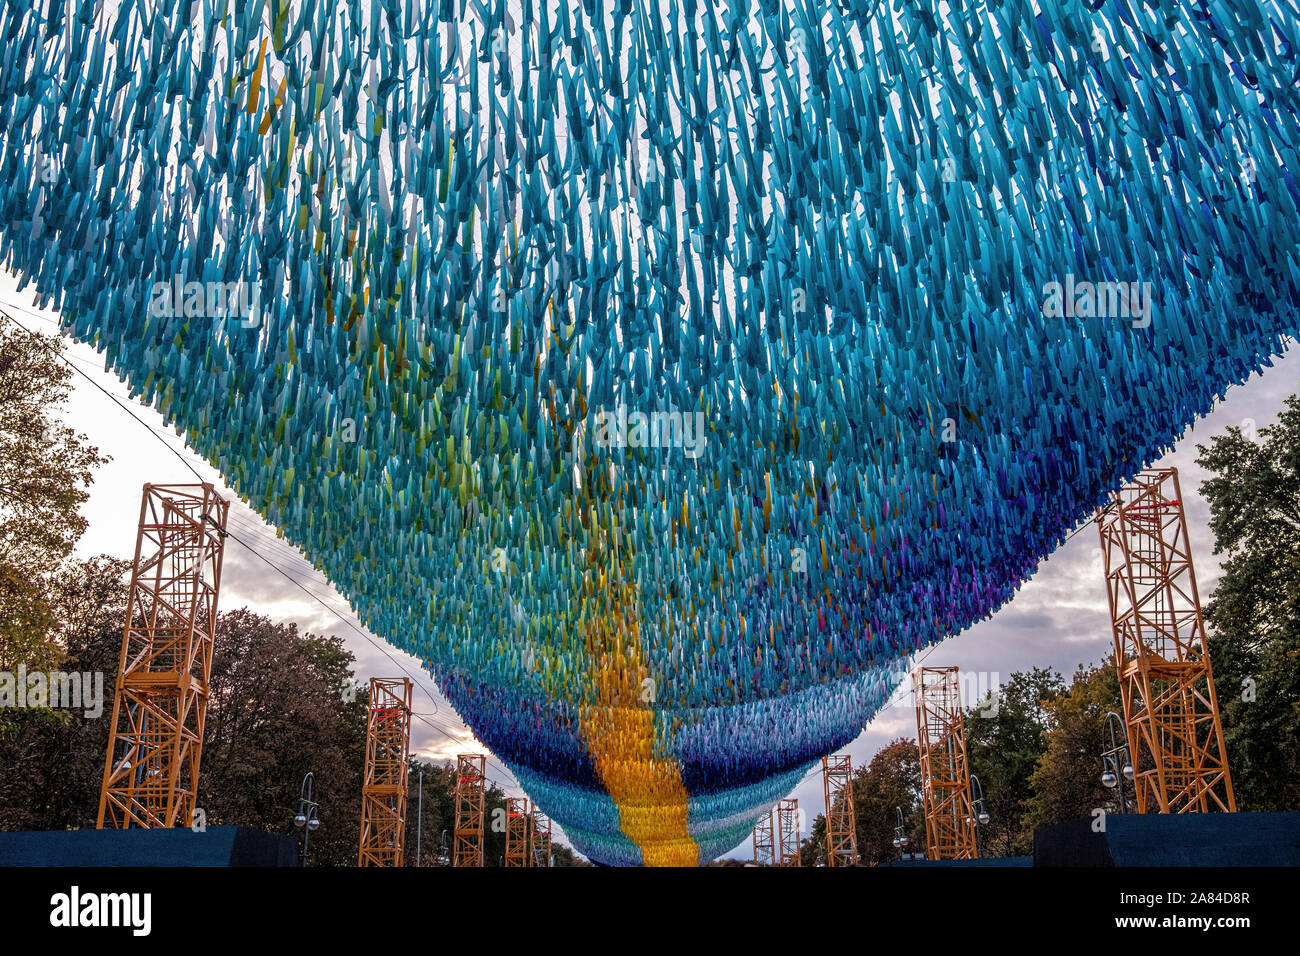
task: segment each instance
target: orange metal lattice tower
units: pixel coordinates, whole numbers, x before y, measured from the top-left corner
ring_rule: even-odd
[[[916,704],[921,777],[927,840],[927,858],[932,859],[977,859],[977,845],[964,731],[964,722],[957,667],[920,667],[913,675]]]
[[[529,801],[523,798],[506,798],[506,822],[504,867],[529,867],[532,838]]]
[[[774,866],[776,861],[775,851],[776,851],[773,811],[769,811],[756,822],[753,833],[753,839],[754,863],[759,866]]]
[[[549,868],[551,864],[552,823],[548,816],[534,806],[532,815],[531,866]]]
[[[1236,810],[1177,471],[1170,469],[1144,471],[1114,495],[1098,517],[1123,711],[1133,769],[1138,812],[1174,813]]]
[[[823,776],[826,807],[826,863],[827,867],[856,865],[858,861],[856,842],[856,819],[852,791],[852,771],[850,754],[823,756]]]
[[[455,795],[455,817],[453,855],[453,867],[482,867],[484,863],[485,771],[485,754],[460,754],[457,759],[457,779]]]
[[[783,867],[801,867],[800,844],[801,839],[798,800],[794,798],[780,800],[776,812],[776,850],[775,855],[776,865]]]
[[[371,678],[365,766],[362,795],[363,804],[358,866],[402,866],[403,856],[409,767],[409,737],[413,682],[408,678]]]
[[[144,485],[140,520],[97,819],[97,828],[146,828],[188,826],[195,822],[195,796],[200,767],[228,505],[207,483],[186,485]]]

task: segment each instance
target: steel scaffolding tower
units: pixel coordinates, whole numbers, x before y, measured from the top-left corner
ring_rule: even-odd
[[[409,737],[413,682],[404,678],[371,678],[365,766],[362,794],[363,799],[361,833],[358,866],[402,866],[403,856],[409,765]]]
[[[826,806],[826,863],[827,867],[856,865],[858,861],[856,842],[856,819],[852,791],[852,771],[850,754],[823,756],[823,777]]]
[[[541,811],[534,806],[532,816],[531,866],[550,868],[551,860],[552,823],[550,819]]]
[[[532,842],[531,821],[529,810],[529,800],[522,798],[511,798],[506,800],[506,822],[504,867],[526,867],[530,865],[530,851]]]
[[[1236,810],[1177,471],[1164,469],[1142,472],[1116,494],[1098,516],[1123,713],[1133,768],[1138,812],[1174,813]]]
[[[97,828],[164,827],[193,825],[211,667],[225,532],[229,502],[217,495],[211,483],[184,485],[145,485],[125,623],[97,819]]]
[[[801,867],[800,845],[801,839],[799,816],[798,800],[794,798],[780,800],[776,812],[776,865],[784,867]]]
[[[916,703],[920,764],[927,839],[927,858],[932,859],[973,859],[977,857],[977,845],[964,731],[964,721],[957,666],[936,668],[920,667],[913,675]]]
[[[485,754],[460,754],[457,759],[457,782],[456,787],[453,866],[464,867],[482,867],[484,863],[485,769]]]
[[[775,866],[775,847],[773,811],[769,812],[757,820],[753,833],[754,864],[761,866]]]

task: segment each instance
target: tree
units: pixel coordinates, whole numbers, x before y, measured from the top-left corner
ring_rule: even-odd
[[[1001,687],[995,700],[988,700],[968,710],[965,721],[969,770],[979,779],[990,821],[980,828],[980,854],[985,857],[1025,855],[1032,853],[1034,835],[1025,820],[1025,804],[1032,792],[1030,781],[1036,765],[1048,746],[1049,704],[1066,690],[1062,677],[1050,669],[1035,668],[1013,674]]]
[[[485,810],[484,865],[488,867],[503,866],[506,840],[506,794],[494,783],[489,780],[486,786],[484,802]]]
[[[898,808],[903,811],[910,852],[920,852],[924,845],[924,817],[920,808],[921,784],[918,746],[912,739],[901,738],[893,741],[877,753],[866,767],[855,770],[852,787],[856,824],[857,849],[860,861],[867,865],[881,865],[898,859],[899,852],[893,845]]]
[[[825,866],[826,860],[826,820],[824,814],[818,814],[814,821],[810,835],[801,841],[800,854],[801,866],[805,867],[816,866]]]
[[[55,619],[53,634],[60,646],[70,657],[69,663],[85,669],[89,663],[113,673],[119,664],[121,635],[127,603],[132,562],[103,555],[80,562],[65,563],[53,576],[49,605]],[[117,639],[103,646],[109,634]]]
[[[48,578],[70,554],[87,523],[77,510],[87,499],[93,468],[107,460],[82,436],[51,418],[51,411],[68,399],[70,371],[60,360],[62,345],[57,337],[28,333],[0,316],[0,670],[12,670],[22,663],[35,670],[55,667],[60,656],[49,632],[55,618],[49,608]]]
[[[1120,710],[1119,686],[1114,661],[1112,657],[1098,665],[1077,669],[1069,690],[1044,703],[1049,724],[1046,749],[1039,758],[1030,779],[1031,794],[1026,802],[1026,824],[1040,826],[1093,816],[1094,810],[1118,811],[1117,794],[1101,785],[1101,753],[1110,748],[1106,729],[1107,712]],[[1131,783],[1128,795],[1132,798]]]
[[[56,667],[60,659],[59,647],[51,640],[50,630],[55,623],[42,582],[25,574],[16,567],[0,564],[0,672],[14,672],[22,665],[30,671],[46,671]]]
[[[1258,443],[1234,426],[1199,448],[1198,463],[1214,474],[1200,489],[1210,508],[1210,527],[1216,537],[1215,554],[1224,555],[1223,575],[1204,611],[1210,631],[1209,646],[1228,759],[1239,811],[1280,811],[1300,809],[1300,394],[1288,397],[1276,424],[1260,429]]]
[[[239,825],[300,837],[292,823],[303,775],[312,770],[321,828],[312,834],[310,864],[354,865],[358,851],[367,695],[363,688],[349,693],[352,656],[336,637],[300,636],[293,625],[278,625],[245,609],[218,616],[197,804],[209,825]],[[68,669],[104,674],[102,714],[52,709],[0,710],[0,830],[93,828],[97,814],[126,603],[125,563],[96,558],[60,575],[51,605],[61,611],[58,632],[66,643]]]
[[[52,579],[49,595],[64,670],[99,677],[99,713],[86,716],[86,710],[30,709],[0,709],[0,830],[86,828],[95,825],[127,596],[126,562],[100,556],[81,563],[69,562]]]
[[[313,772],[313,797],[319,804],[320,829],[311,834],[310,865],[355,865],[358,852],[368,690],[353,684],[350,669],[354,659],[337,637],[299,636],[295,625],[277,624],[244,608],[218,616],[198,804],[206,813],[208,825],[242,825],[300,837],[292,822],[304,775]]]
[[[455,767],[449,762],[434,764],[412,758],[408,778],[407,819],[405,842],[404,866],[436,866],[449,864],[452,850],[454,818]],[[422,822],[418,862],[417,855],[416,822],[418,817]],[[423,801],[419,799],[420,769],[423,768]]]
[[[568,847],[558,843],[552,843],[552,866],[557,867],[579,867],[591,865]]]

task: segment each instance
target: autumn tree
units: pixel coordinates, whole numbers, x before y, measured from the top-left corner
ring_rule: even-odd
[[[881,865],[898,859],[900,851],[893,846],[898,809],[902,809],[909,842],[908,852],[922,852],[924,847],[924,816],[920,807],[921,791],[919,752],[915,740],[899,738],[878,751],[867,766],[854,772],[852,788],[855,812],[857,847],[860,861],[866,865]]]
[[[1046,749],[1038,759],[1030,780],[1031,793],[1027,800],[1025,822],[1032,827],[1091,817],[1097,809],[1113,812],[1118,811],[1117,792],[1104,787],[1100,781],[1102,771],[1101,754],[1110,747],[1106,731],[1107,712],[1120,710],[1119,686],[1113,658],[1094,666],[1078,668],[1068,690],[1044,703],[1049,726]],[[1126,785],[1131,808],[1132,784]]]
[[[205,811],[208,825],[242,825],[300,836],[292,824],[304,775],[313,772],[313,797],[319,804],[320,828],[311,836],[309,864],[355,865],[359,838],[368,690],[353,683],[350,669],[354,659],[338,638],[299,634],[293,624],[277,624],[244,608],[219,615],[215,639],[198,804]]]

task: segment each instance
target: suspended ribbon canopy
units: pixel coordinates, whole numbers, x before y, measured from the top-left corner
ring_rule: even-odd
[[[605,863],[695,864],[727,851],[818,758],[852,740],[897,686],[909,655],[990,615],[1116,484],[1155,458],[1227,388],[1270,362],[1298,327],[1297,55],[1300,27],[1295,2],[914,1],[467,0],[140,0],[0,3],[0,256],[76,339],[86,342],[331,579],[371,630],[424,660],[455,708],[584,854]]]

